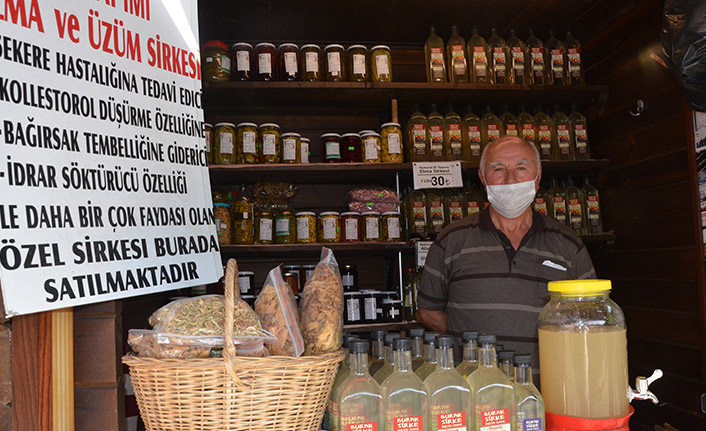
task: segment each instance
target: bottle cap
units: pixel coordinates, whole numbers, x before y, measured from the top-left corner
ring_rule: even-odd
[[[467,331],[462,333],[462,336],[463,342],[469,342],[474,341],[472,342],[477,342],[477,341],[479,334],[477,331]]]
[[[361,340],[355,339],[357,340],[352,340],[350,343],[349,351],[352,353],[361,353],[366,354],[368,351],[369,344],[367,340]]]
[[[424,344],[434,344],[434,340],[439,337],[440,334],[436,332],[426,332],[424,335]]]
[[[514,350],[503,350],[502,352],[498,353],[498,359],[500,362],[507,363],[512,363],[515,352]]]
[[[437,347],[441,349],[453,349],[454,345],[454,338],[450,336],[441,336],[437,338]]]
[[[343,347],[345,348],[349,348],[350,344],[351,341],[356,340],[359,338],[356,336],[348,335],[343,337]]]
[[[478,343],[481,345],[494,345],[496,342],[496,336],[494,335],[480,335],[478,338]]]
[[[394,341],[394,345],[393,349],[396,351],[410,351],[411,349],[411,340],[407,338],[396,338]]]
[[[400,338],[400,334],[398,333],[389,333],[385,335],[385,345],[388,346],[392,347],[393,343],[394,340]]]
[[[413,339],[422,339],[426,330],[423,328],[413,328],[409,330],[409,337]]]
[[[548,287],[549,293],[553,292],[563,296],[574,296],[595,295],[595,294],[611,290],[612,285],[610,280],[583,279],[581,280],[566,280],[549,282]]]
[[[531,365],[531,355],[515,355],[514,358],[514,362],[516,366],[521,367],[530,367]]]
[[[371,339],[377,341],[384,341],[386,333],[386,331],[384,330],[375,330],[371,331]]]

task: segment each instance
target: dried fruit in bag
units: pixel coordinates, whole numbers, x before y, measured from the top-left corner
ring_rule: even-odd
[[[278,341],[268,347],[271,355],[277,355],[299,357],[304,351],[304,343],[299,326],[299,317],[293,292],[283,279],[280,266],[269,272],[263,288],[255,303],[255,310],[262,322],[264,328],[276,336]]]

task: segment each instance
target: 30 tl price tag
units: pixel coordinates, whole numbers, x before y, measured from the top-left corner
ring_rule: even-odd
[[[416,241],[415,244],[416,263],[417,267],[424,267],[429,250],[432,244],[432,241]]]
[[[460,161],[454,161],[450,162],[413,162],[413,184],[415,189],[436,188],[448,188],[463,187],[463,184]]]

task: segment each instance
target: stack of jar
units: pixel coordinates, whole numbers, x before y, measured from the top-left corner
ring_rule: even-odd
[[[402,222],[400,212],[388,212],[382,213],[371,211],[361,213],[350,211],[341,213],[333,211],[321,212],[317,218],[314,212],[299,212],[295,214],[296,242],[301,244],[316,243],[361,242],[398,242],[403,240]]]
[[[213,40],[205,43],[202,48],[202,56],[203,80],[212,82],[229,81],[307,81],[392,82],[392,66],[390,48],[385,45],[376,45],[369,49],[363,45],[352,45],[347,48],[339,44],[330,44],[321,49],[320,45],[312,44],[298,45],[291,43],[283,43],[277,47],[271,43],[264,42],[254,45],[243,42],[235,43],[229,50],[227,45],[222,42]]]
[[[207,144],[209,150],[209,163],[216,164],[275,164],[279,163],[290,164],[309,163],[310,149],[308,139],[295,132],[280,133],[280,125],[273,123],[266,123],[259,125],[248,122],[236,124],[224,122],[213,125],[205,122]]]
[[[556,177],[551,178],[550,188],[540,187],[536,195],[533,205],[534,211],[547,215],[572,228],[578,235],[589,235],[602,233],[603,229],[598,190],[590,183],[588,177],[584,176],[582,188],[575,186],[572,177],[568,177],[563,181],[559,181]]]
[[[397,291],[382,291],[371,289],[360,290],[358,280],[358,272],[355,265],[343,265],[341,268],[341,274],[344,291],[344,324],[348,325],[368,323],[382,323],[403,322],[403,307]]]
[[[404,151],[401,127],[399,123],[390,122],[382,125],[380,133],[370,130],[364,130],[357,133],[347,133],[343,134],[333,133],[328,133],[321,135],[321,156],[322,162],[333,163],[353,163],[357,162],[374,163],[402,163],[404,159]]]

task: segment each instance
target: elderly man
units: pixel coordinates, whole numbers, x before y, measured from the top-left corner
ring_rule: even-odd
[[[596,278],[589,254],[578,236],[568,227],[532,210],[531,206],[540,182],[541,170],[539,153],[533,145],[517,137],[505,136],[486,146],[482,154],[479,176],[486,188],[490,206],[481,212],[465,218],[445,228],[430,248],[418,294],[418,306],[417,319],[432,330],[458,336],[464,331],[474,330],[496,335],[499,344],[503,344],[505,349],[534,355],[534,367],[538,365],[538,344],[537,323],[539,313],[548,300],[547,283],[554,280],[586,278]]]

